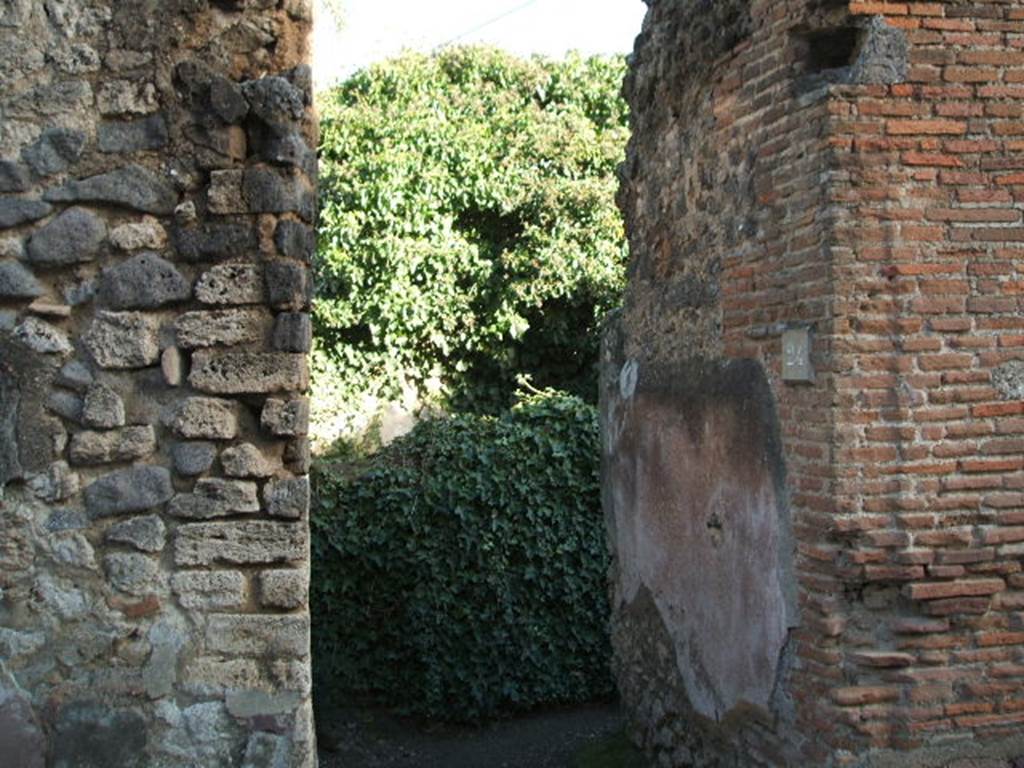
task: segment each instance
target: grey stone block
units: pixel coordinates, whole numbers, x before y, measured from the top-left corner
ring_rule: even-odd
[[[250,110],[240,85],[226,78],[219,76],[214,76],[210,79],[209,88],[209,104],[214,113],[224,122],[230,124],[237,123],[244,119]]]
[[[225,305],[256,304],[263,303],[265,296],[263,270],[256,264],[241,262],[230,262],[216,266],[202,275],[196,285],[196,298],[204,304]]]
[[[276,228],[274,240],[279,253],[286,257],[306,263],[310,263],[316,248],[316,234],[312,227],[297,221],[286,219],[280,221]]]
[[[135,596],[140,596],[151,592],[160,587],[161,573],[158,561],[151,557],[140,553],[113,553],[105,556],[103,560],[105,574],[110,584],[118,591]]]
[[[69,457],[72,464],[81,465],[92,465],[130,461],[147,457],[156,451],[156,437],[152,426],[133,426],[115,430],[98,432],[94,431],[83,431],[72,436],[69,451]]]
[[[114,708],[108,703],[77,701],[64,705],[57,715],[51,745],[51,768],[108,768],[115,765],[121,768],[145,768],[148,761],[146,751],[148,732],[146,721],[139,712]]]
[[[168,215],[174,212],[178,199],[178,194],[169,182],[144,167],[133,164],[111,172],[72,182],[62,187],[45,192],[44,199],[50,202],[65,202],[88,201],[117,205],[153,214]]]
[[[238,430],[238,404],[234,401],[215,398],[193,397],[181,402],[170,421],[170,426],[178,436],[188,438],[203,438],[221,440],[234,438]]]
[[[160,353],[158,337],[159,323],[157,318],[139,313],[99,311],[90,328],[83,338],[84,343],[98,365],[108,369],[131,369],[151,366],[158,361]]]
[[[220,353],[203,350],[193,354],[192,368],[188,381],[195,389],[205,392],[221,394],[271,393],[275,392],[304,391],[308,386],[309,377],[307,357],[301,354],[248,352]]]
[[[32,273],[17,261],[1,261],[0,266],[0,298],[20,298],[31,299],[44,295],[45,289]]]
[[[66,334],[52,325],[35,317],[30,316],[22,320],[16,327],[12,335],[17,340],[30,349],[41,354],[66,354],[72,352],[73,348]]]
[[[14,685],[8,685],[4,679],[0,677],[0,754],[4,755],[4,763],[7,768],[45,768],[45,760],[47,745],[44,735],[29,698]],[[10,656],[2,653],[4,649],[0,645],[0,654],[10,659]]]
[[[276,315],[273,333],[273,346],[275,350],[289,352],[309,352],[311,348],[312,332],[311,320],[309,314],[303,313],[286,312]]]
[[[110,388],[102,384],[94,383],[87,390],[84,398],[82,410],[82,422],[88,426],[100,428],[114,428],[124,426],[126,417],[124,404],[120,396]]]
[[[308,434],[309,404],[307,398],[299,398],[288,400],[269,398],[265,403],[261,413],[261,426],[275,436],[298,436]]]
[[[197,481],[193,493],[230,513],[246,513],[259,511],[260,507],[257,486],[255,482],[240,480],[216,478],[204,478]]]
[[[64,171],[81,156],[86,138],[84,131],[66,128],[50,128],[43,132],[37,141],[22,151],[22,158],[38,176],[47,176]]]
[[[307,616],[297,615],[251,615],[213,614],[208,618],[206,636],[206,648],[208,652],[251,657],[304,658],[309,654],[309,621]]]
[[[176,347],[168,347],[163,350],[160,361],[162,373],[167,384],[173,387],[181,386],[184,381],[185,368],[186,366],[185,358],[180,349]]]
[[[37,264],[57,266],[92,261],[98,255],[100,247],[107,235],[107,227],[103,220],[94,213],[84,208],[76,206],[66,210],[52,220],[30,238],[27,244],[26,256],[29,261]]]
[[[239,170],[221,170],[212,172],[210,176],[210,185],[207,191],[207,199],[210,212],[216,214],[239,214],[247,212],[247,205],[242,195],[242,188],[243,172]]]
[[[265,315],[259,310],[238,309],[188,312],[179,317],[175,325],[176,338],[179,345],[185,348],[206,347],[221,345],[230,346],[258,341],[262,336],[265,319]]]
[[[164,248],[167,243],[167,232],[157,219],[151,216],[145,216],[140,220],[122,224],[114,228],[109,235],[110,242],[116,247],[125,251],[134,251],[144,249],[156,250]]]
[[[257,447],[248,442],[229,448],[222,452],[220,460],[225,474],[230,477],[268,477],[274,474],[274,467]]]
[[[292,713],[301,703],[304,697],[293,691],[273,693],[262,690],[243,690],[228,691],[225,698],[228,711],[237,718],[259,718]],[[254,738],[257,734],[250,738],[245,765],[262,766],[282,765],[287,767],[287,762],[280,762],[280,758],[275,758],[273,751],[260,751],[260,759],[249,762]],[[259,736],[271,737],[272,743],[285,742],[281,737],[266,733],[260,733]]]
[[[283,458],[286,466],[290,471],[296,474],[307,474],[311,466],[311,456],[309,442],[307,438],[299,438],[289,441],[286,445]]]
[[[210,469],[216,456],[216,448],[213,443],[205,442],[181,442],[175,444],[172,449],[172,458],[175,469],[179,474],[186,476],[200,475]]]
[[[177,528],[174,541],[174,560],[178,566],[206,566],[218,563],[243,565],[250,564],[302,563],[307,557],[308,536],[304,526],[290,523],[265,521],[241,521],[226,523],[194,523],[182,525]]]
[[[308,601],[309,575],[307,571],[296,569],[276,569],[261,571],[258,578],[258,600],[263,607],[289,610],[295,610],[306,606]]]
[[[23,192],[27,190],[29,186],[29,179],[27,171],[25,167],[13,161],[0,159],[0,192]]]
[[[308,270],[304,265],[290,261],[276,260],[267,264],[265,268],[265,278],[270,304],[276,308],[299,310],[307,308],[312,298],[312,285],[311,276]]]
[[[28,479],[28,485],[31,491],[40,499],[49,503],[63,501],[77,494],[80,488],[80,479],[77,473],[73,472],[65,461],[58,461],[51,464],[45,472],[35,475]]]
[[[260,167],[249,167],[244,172],[242,182],[242,197],[248,211],[252,213],[282,213],[291,212],[298,213],[304,220],[311,221],[315,212],[315,194],[309,182],[300,174],[296,172],[288,173]]]
[[[85,488],[86,507],[92,518],[98,518],[145,511],[166,503],[173,495],[170,474],[166,468],[154,466],[139,466],[104,475]]]
[[[300,519],[305,517],[309,509],[310,497],[309,481],[307,477],[301,477],[269,481],[264,488],[263,496],[266,509],[271,516],[292,519]]]
[[[246,601],[246,578],[240,571],[186,571],[173,574],[171,581],[172,590],[177,596],[180,604],[186,609],[207,611],[239,609]]]
[[[207,222],[200,225],[187,227],[179,226],[175,228],[173,235],[174,243],[181,258],[187,261],[207,261],[247,255],[256,251],[259,246],[257,230],[248,222]]]
[[[50,204],[36,199],[26,198],[21,198],[2,196],[0,200],[0,229],[8,228],[35,221],[48,215],[52,212],[53,208]]]
[[[88,388],[92,383],[94,379],[92,374],[88,367],[82,362],[78,360],[71,360],[60,369],[56,381],[59,385],[68,387],[77,391],[82,391]]]
[[[266,124],[274,125],[291,124],[302,120],[305,112],[303,93],[284,77],[272,76],[246,82],[242,86],[243,93],[249,104],[252,116]]]
[[[173,517],[186,520],[209,520],[226,517],[233,513],[222,504],[208,497],[193,493],[181,493],[174,496],[168,505],[167,512]]]
[[[100,300],[113,309],[153,309],[169,303],[186,300],[191,296],[191,283],[170,263],[153,252],[143,252],[121,263],[104,270],[100,278],[98,293]]]
[[[100,124],[97,133],[98,145],[101,152],[116,153],[158,149],[167,145],[169,138],[166,123],[162,115],[156,114],[148,117],[127,121],[105,121]]]
[[[1014,400],[1024,399],[1024,360],[1016,359],[1007,361],[994,369],[992,373],[992,380],[993,384],[1003,398]]]
[[[20,400],[21,400],[20,389],[11,371],[0,365],[0,488],[13,479],[21,477],[23,471],[20,461],[18,436],[17,431]]]
[[[56,389],[51,391],[46,401],[46,405],[47,409],[65,419],[78,423],[82,420],[83,400],[75,394],[61,389]]]
[[[127,544],[143,552],[154,553],[162,551],[166,543],[166,528],[161,518],[155,515],[149,515],[129,519],[115,524],[108,529],[105,535],[105,540],[114,543]]]

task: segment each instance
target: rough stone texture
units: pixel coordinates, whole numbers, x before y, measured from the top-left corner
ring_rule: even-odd
[[[30,316],[21,321],[14,330],[13,337],[30,349],[41,354],[63,354],[70,353],[73,348],[66,334],[52,325],[35,317]]]
[[[302,571],[294,569],[263,570],[258,577],[258,595],[261,604],[267,607],[292,610],[303,606],[308,592],[308,574]]]
[[[0,677],[0,754],[5,755],[5,764],[11,768],[45,768],[46,741],[32,707],[31,700],[23,693],[17,692],[11,684]]]
[[[204,261],[240,257],[252,252],[258,248],[258,238],[257,229],[248,223],[232,221],[213,221],[200,226],[178,226],[174,232],[174,240],[181,258],[188,261]]]
[[[312,323],[309,315],[304,313],[282,312],[276,316],[273,332],[273,346],[275,350],[290,352],[299,352],[306,353],[310,351],[312,342]]]
[[[161,574],[158,561],[144,554],[134,553],[111,553],[104,558],[104,568],[107,578],[112,586],[117,590],[130,595],[137,596],[144,595],[158,588]]]
[[[308,364],[305,356],[296,354],[255,352],[223,353],[214,353],[203,350],[195,353],[192,359],[192,370],[188,378],[190,384],[197,390],[218,394],[268,393],[306,390],[308,386]]]
[[[225,610],[238,609],[244,604],[246,596],[246,580],[243,574],[237,571],[183,571],[172,576],[172,588],[182,607],[192,610]]]
[[[244,443],[225,450],[221,455],[220,459],[225,475],[232,477],[268,477],[274,474],[275,468],[258,447],[248,443]]]
[[[312,284],[308,271],[303,265],[292,262],[280,260],[276,260],[266,265],[265,277],[270,304],[276,308],[281,309],[301,310],[307,308],[312,298]]]
[[[145,216],[141,221],[125,223],[113,229],[108,236],[112,245],[126,251],[133,251],[143,249],[163,249],[167,243],[167,232],[155,217]]]
[[[149,515],[129,519],[115,524],[108,528],[105,537],[107,541],[123,544],[127,544],[143,552],[154,553],[162,551],[166,542],[166,526],[158,515]]]
[[[263,507],[262,485],[300,466],[281,457],[305,450],[303,437],[276,434],[260,422],[266,392],[279,388],[297,399],[306,381],[302,320],[276,320],[265,284],[267,264],[288,259],[288,294],[298,310],[313,245],[316,128],[302,63],[311,19],[310,0],[4,0],[0,12],[0,762],[18,768],[241,768],[311,768],[314,764],[306,594],[309,544],[306,510],[296,519],[273,519]],[[290,569],[299,576],[276,585],[269,603],[256,598],[256,579],[264,569]],[[221,391],[222,398],[199,397],[186,378],[198,366],[197,380]],[[204,348],[231,356],[216,360],[194,350]],[[242,446],[256,447],[266,459],[263,465]]]
[[[102,219],[90,210],[79,207],[72,207],[61,213],[31,237],[28,242],[26,251],[28,260],[39,265],[63,265],[94,260],[107,234],[107,228]]]
[[[185,348],[207,347],[220,345],[231,346],[254,342],[262,337],[264,325],[264,315],[256,310],[239,310],[190,312],[180,316],[175,325],[177,343]]]
[[[144,458],[152,454],[156,449],[156,437],[152,426],[146,425],[101,432],[91,431],[83,431],[72,436],[69,448],[69,457],[72,464],[81,465],[95,465],[130,461]]]
[[[308,434],[309,404],[307,399],[282,400],[275,398],[268,398],[261,413],[261,425],[271,433],[278,436],[298,436]]]
[[[49,214],[54,208],[50,205],[40,200],[24,198],[0,197],[0,229],[11,228],[28,222],[32,222],[41,219]]]
[[[93,517],[104,517],[148,510],[163,504],[173,496],[170,474],[166,468],[155,466],[140,466],[107,474],[86,487],[85,492],[86,507]]]
[[[114,428],[124,426],[125,422],[125,407],[122,398],[110,388],[99,383],[90,385],[83,400],[81,417],[84,424],[88,426],[100,428]]]
[[[153,309],[169,303],[185,300],[191,296],[191,284],[172,264],[153,252],[143,252],[117,265],[104,270],[99,281],[98,296],[103,303],[114,309]]]
[[[102,311],[97,313],[92,325],[83,337],[83,342],[99,366],[110,369],[129,369],[147,367],[157,362],[160,352],[158,337],[159,324],[156,318],[141,313],[125,312],[119,313]]]
[[[293,519],[300,519],[309,508],[310,494],[308,477],[274,480],[265,484],[263,497],[266,510],[272,516]]]
[[[206,650],[210,652],[249,657],[301,658],[308,653],[308,617],[299,615],[274,616],[244,615],[222,615],[214,614],[209,617],[206,638]]]
[[[79,181],[74,181],[63,187],[51,190],[44,196],[48,202],[63,202],[86,201],[120,206],[152,214],[169,214],[174,211],[178,197],[174,189],[166,179],[140,165],[130,165],[120,169]]]
[[[236,523],[200,523],[178,526],[174,540],[174,557],[177,564],[183,566],[207,566],[216,563],[224,563],[237,565],[294,562],[303,562],[306,556],[307,534],[305,527],[297,524],[257,521],[248,521]]]
[[[1019,688],[1022,524],[1021,404],[1015,390],[1024,321],[1015,281],[1022,268],[1021,83],[1022,2],[894,3],[743,0],[652,0],[626,79],[633,129],[619,193],[632,256],[623,310],[608,322],[601,376],[604,502],[613,548],[612,635],[619,688],[635,737],[657,766],[1014,766],[1024,754],[1023,722],[1012,692]],[[783,335],[798,328],[809,331],[813,382],[784,380]]]
[[[216,398],[192,397],[184,401],[179,405],[170,422],[171,427],[177,435],[187,438],[234,439],[239,429],[238,417],[239,408],[234,401]]]
[[[35,142],[22,150],[22,157],[37,175],[44,177],[64,171],[81,156],[86,140],[85,134],[79,130],[64,128],[47,128]]]
[[[100,125],[98,133],[98,144],[101,151],[111,153],[128,152],[160,149],[168,144],[169,138],[166,123],[161,115],[127,121],[106,121]]]
[[[45,295],[45,289],[32,273],[18,262],[12,261],[2,261],[0,265],[0,299],[21,298],[30,299]]]
[[[231,262],[216,266],[201,276],[196,286],[196,297],[205,304],[225,305],[254,304],[263,303],[265,299],[262,269],[258,265],[244,262]]]
[[[275,232],[275,243],[280,254],[286,257],[309,263],[315,251],[316,243],[316,235],[313,228],[295,220],[281,220]]]
[[[210,469],[216,457],[216,447],[213,443],[205,442],[181,442],[175,444],[172,449],[172,454],[175,471],[179,474],[188,477],[202,474]]]

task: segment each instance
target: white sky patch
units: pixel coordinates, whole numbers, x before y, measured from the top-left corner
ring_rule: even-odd
[[[448,43],[488,43],[524,56],[537,53],[559,58],[572,49],[585,54],[610,53],[629,53],[640,30],[646,7],[642,0],[433,0],[342,0],[342,28],[340,32],[326,13],[320,9],[314,33],[314,71],[318,89],[325,87],[374,62],[399,54],[404,48],[428,52]]]

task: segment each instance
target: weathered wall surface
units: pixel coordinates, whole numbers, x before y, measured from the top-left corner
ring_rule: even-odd
[[[633,255],[626,306],[606,341],[602,385],[606,473],[605,501],[616,552],[613,625],[619,680],[642,740],[663,765],[944,765],[963,757],[1024,755],[1020,543],[1024,538],[1021,306],[1018,285],[1024,265],[1024,142],[1024,5],[1017,0],[917,3],[820,0],[652,1],[627,86],[636,124],[620,195]],[[744,599],[730,592],[747,592],[758,606],[748,630],[788,626],[772,695],[765,701],[756,673],[712,674],[714,685],[754,686],[724,713],[707,708],[701,683],[687,677],[679,652],[696,642],[698,659],[720,651],[696,627],[712,618],[730,639],[727,618]],[[741,537],[772,516],[794,536],[766,536],[755,547],[715,547],[729,529],[728,514],[707,529],[716,504],[704,490],[718,482],[746,489],[729,506]],[[751,446],[766,445],[758,417],[767,408],[777,415],[783,482],[770,501],[752,504],[759,477]],[[808,382],[783,381],[781,334],[790,329],[809,329],[814,377]],[[737,360],[760,371],[766,385],[731,401],[716,397],[722,376]],[[733,577],[698,603],[685,591],[699,562],[727,574]],[[793,613],[769,595],[772,581],[786,582],[787,546],[797,595]],[[644,476],[666,499],[637,491]],[[752,562],[765,573],[753,586],[746,575]],[[643,469],[652,454],[663,465],[656,473]],[[701,412],[703,431],[683,426]],[[644,561],[666,553],[665,570]],[[677,382],[666,402],[661,380]]]
[[[10,0],[0,3],[0,752],[4,766],[307,766],[313,764],[307,608],[308,555],[305,426],[310,294],[307,267],[313,245],[315,164],[309,71],[303,65],[310,16],[305,0]]]

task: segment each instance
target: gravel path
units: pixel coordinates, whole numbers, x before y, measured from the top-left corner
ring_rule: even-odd
[[[615,704],[600,704],[541,712],[475,729],[455,726],[424,726],[379,712],[362,709],[324,708],[319,713],[320,768],[571,768],[574,756],[586,745],[612,736],[624,727],[622,716]]]

